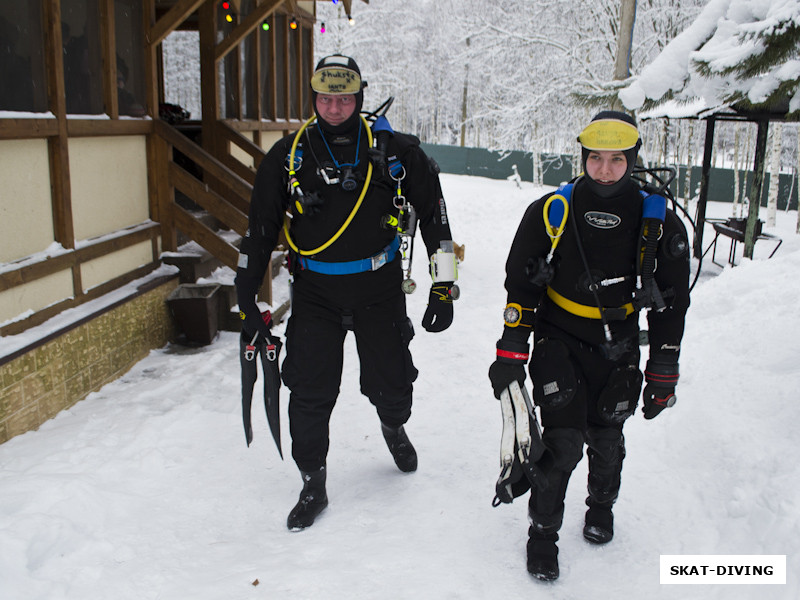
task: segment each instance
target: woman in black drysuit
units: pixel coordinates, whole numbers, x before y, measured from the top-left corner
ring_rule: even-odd
[[[537,579],[552,580],[559,576],[557,543],[564,510],[564,499],[570,475],[581,458],[585,442],[589,459],[588,494],[584,536],[589,543],[608,543],[613,537],[612,507],[618,495],[625,448],[622,423],[634,413],[641,389],[638,309],[648,309],[649,357],[644,373],[643,416],[650,420],[675,402],[679,352],[689,300],[689,247],[685,229],[679,218],[656,197],[646,201],[631,175],[641,143],[634,119],[625,113],[603,110],[580,135],[584,174],[561,194],[569,201],[568,216],[549,263],[547,258],[555,242],[546,232],[546,223],[558,229],[559,216],[543,209],[551,193],[530,205],[518,229],[506,263],[507,304],[503,336],[497,343],[497,357],[489,372],[496,398],[515,380],[522,385],[529,356],[534,402],[540,408],[545,452],[538,463],[548,486],[532,485],[529,507],[530,524],[526,568]],[[643,252],[643,233],[651,232],[651,250]],[[646,206],[662,206],[656,219]],[[533,331],[533,350],[529,355],[528,338]],[[645,283],[637,292],[637,279]]]
[[[291,316],[286,329],[286,353],[281,377],[290,390],[289,413],[293,457],[305,482],[299,500],[286,521],[290,530],[307,528],[327,505],[326,461],[329,445],[329,420],[340,390],[344,337],[349,329],[355,334],[361,369],[361,390],[376,408],[385,440],[399,469],[406,472],[417,470],[417,455],[403,427],[411,415],[412,383],[418,376],[408,348],[414,332],[407,315],[397,229],[386,224],[398,215],[397,183],[416,211],[428,255],[449,260],[452,252],[439,252],[441,242],[452,241],[437,169],[420,148],[417,138],[392,131],[377,150],[369,147],[366,122],[360,115],[364,88],[358,66],[352,58],[336,55],[321,59],[310,81],[317,122],[277,142],[260,163],[252,196],[248,234],[242,242],[236,280],[238,300],[246,336],[260,330],[264,337],[270,336],[254,301],[288,211],[292,213],[287,238],[291,247],[290,268],[293,275]],[[436,332],[446,329],[452,321],[455,271],[454,254],[447,281],[435,276],[422,326]],[[295,142],[293,175],[289,173],[290,156]]]

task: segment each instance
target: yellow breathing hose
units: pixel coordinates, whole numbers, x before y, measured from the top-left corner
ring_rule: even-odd
[[[292,239],[289,232],[289,227],[290,217],[288,213],[285,218],[283,227],[287,242],[291,246],[292,250],[301,255],[314,255],[326,249],[340,237],[352,221],[359,209],[364,199],[370,183],[373,169],[372,163],[368,161],[368,166],[366,178],[362,189],[358,199],[351,212],[343,224],[328,241],[316,248],[309,250],[303,250],[299,249]],[[289,160],[290,172],[289,170],[290,181],[293,187],[297,187],[299,185],[295,177],[295,169],[294,171],[296,149],[302,133],[318,117],[314,116],[305,122],[295,137],[291,150]],[[367,121],[363,115],[359,115],[366,129],[368,141],[368,147],[372,148],[373,140],[371,130]]]

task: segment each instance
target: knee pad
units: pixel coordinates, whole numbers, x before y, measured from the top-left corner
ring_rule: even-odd
[[[548,451],[543,458],[549,456],[549,470],[555,470],[570,473],[580,461],[583,455],[583,447],[584,439],[583,434],[580,430],[572,428],[545,428],[542,438]]]
[[[529,369],[533,384],[533,394],[535,403],[542,408],[548,410],[553,410],[565,407],[575,396],[578,386],[578,376],[567,346],[559,339],[545,338],[535,344]]]
[[[620,425],[635,412],[641,390],[643,375],[636,365],[629,364],[616,366],[612,371],[605,386],[599,395],[597,405],[599,416],[610,425]]]
[[[589,427],[586,433],[586,442],[590,453],[596,453],[606,463],[612,464],[621,463],[625,456],[625,452],[624,435],[620,429],[613,428]]]
[[[572,428],[552,428],[544,430],[543,437],[547,450],[538,464],[546,474],[548,485],[545,490],[532,486],[528,510],[528,514],[531,525],[538,533],[552,533],[559,530],[563,521],[564,500],[571,473],[582,457],[583,435],[580,430]]]
[[[621,483],[621,475],[622,465],[625,455],[624,437],[621,430],[613,428],[590,428],[587,432],[587,439],[589,463],[589,469],[587,490],[589,495],[589,502],[601,506],[610,507],[617,499]]]

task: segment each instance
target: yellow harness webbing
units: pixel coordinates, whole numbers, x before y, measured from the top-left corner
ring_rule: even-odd
[[[549,286],[546,291],[547,295],[556,305],[570,313],[584,318],[595,319],[600,319],[602,318],[600,309],[594,306],[590,306],[581,304],[568,299],[560,294]],[[620,308],[625,309],[625,316],[627,317],[635,311],[632,303],[627,303]]]

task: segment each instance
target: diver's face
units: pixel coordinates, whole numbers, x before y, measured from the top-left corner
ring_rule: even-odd
[[[624,153],[620,151],[613,151],[602,150],[598,151],[590,151],[586,159],[586,172],[589,177],[600,185],[611,185],[619,181],[625,174],[627,170],[627,160]]]
[[[352,115],[355,110],[356,104],[356,99],[354,94],[333,95],[318,93],[316,99],[316,107],[318,116],[327,123],[333,126],[337,126],[343,123]]]

